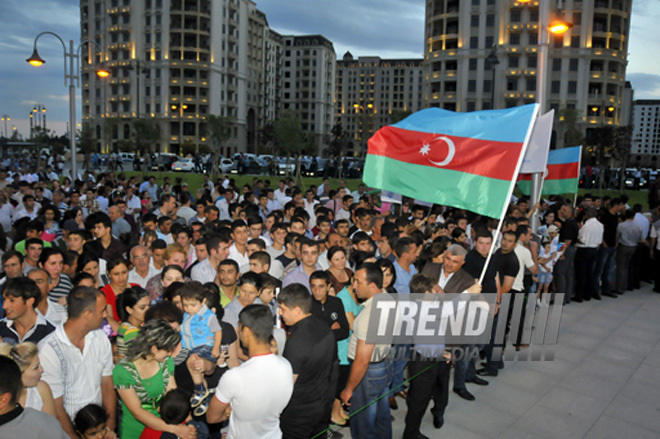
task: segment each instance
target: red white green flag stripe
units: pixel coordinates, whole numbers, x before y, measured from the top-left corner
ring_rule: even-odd
[[[425,109],[413,114],[399,123],[380,129],[369,141],[369,147],[365,165],[364,180],[367,185],[394,192],[428,202],[461,208],[492,217],[499,218],[509,200],[538,111],[536,103],[515,108],[465,113],[458,113],[436,108]]]
[[[548,162],[544,176],[542,191],[542,195],[572,194],[577,193],[578,189],[580,167],[581,151],[581,146],[577,146],[553,150],[548,153]],[[529,195],[531,188],[531,174],[520,174],[518,184],[518,186],[523,194]]]

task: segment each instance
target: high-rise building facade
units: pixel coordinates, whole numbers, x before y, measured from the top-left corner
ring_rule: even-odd
[[[467,111],[509,107],[535,102],[538,92],[537,88],[539,25],[539,0],[524,1],[506,0],[427,0],[425,26],[425,73],[424,98],[427,106],[437,106],[456,111]],[[577,110],[580,127],[584,130],[605,125],[621,125],[623,117],[625,77],[632,0],[540,0],[550,2],[551,15],[572,23],[572,27],[564,34],[550,37],[546,87],[548,109],[572,108]],[[494,47],[498,63],[486,61]],[[558,146],[562,146],[562,140],[558,138]]]
[[[114,150],[118,142],[132,138],[132,121],[138,118],[152,119],[160,128],[159,140],[154,142],[155,151],[180,153],[182,144],[211,144],[206,124],[207,115],[230,116],[233,121],[231,138],[221,150],[225,156],[237,151],[256,152],[259,128],[276,117],[278,103],[279,65],[281,58],[281,38],[269,28],[265,15],[249,0],[81,0],[81,22],[82,40],[95,40],[105,51],[104,59],[91,57],[92,50],[83,55],[82,70],[83,120],[91,124],[102,151]],[[110,78],[100,79],[91,74],[101,61],[111,72]]]
[[[337,63],[336,96],[336,121],[340,122],[347,139],[347,148],[346,155],[365,155],[368,139],[381,127],[392,123],[392,117],[398,114],[402,116],[419,110],[422,106],[423,59],[382,59],[376,56],[354,58],[348,51]]]
[[[631,156],[628,163],[632,166],[650,166],[654,168],[660,167],[660,162],[658,158],[660,155],[660,100],[635,100],[633,107],[633,128],[632,137]]]
[[[314,143],[319,154],[330,142],[330,133],[334,123],[335,71],[336,56],[332,42],[320,35],[304,35],[300,36],[286,35],[283,38],[282,95],[282,109],[287,110],[296,110],[300,116],[303,131],[314,137]]]

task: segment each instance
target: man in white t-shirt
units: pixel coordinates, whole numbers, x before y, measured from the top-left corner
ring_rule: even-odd
[[[105,333],[99,329],[106,311],[106,298],[100,291],[89,287],[77,287],[72,290],[68,297],[68,320],[56,327],[55,331],[39,343],[39,356],[43,370],[42,379],[49,384],[53,394],[56,416],[63,428],[72,437],[79,437],[73,426],[72,421],[78,411],[88,404],[102,405],[109,417],[106,425],[110,431],[114,430],[116,418],[116,396],[112,380],[113,362],[111,345]]]
[[[518,238],[517,244],[514,250],[519,262],[519,270],[514,280],[511,293],[528,295],[529,291],[525,289],[524,282],[525,273],[526,269],[534,275],[538,274],[538,263],[534,261],[531,251],[525,246],[529,245],[532,237],[532,232],[530,227],[526,225],[519,225],[516,230],[516,234]],[[521,324],[519,325],[517,341],[515,343],[516,347],[520,342],[523,330],[531,330],[531,321],[527,321],[524,308],[521,317]],[[533,319],[533,313],[528,317]]]
[[[247,347],[250,359],[241,365],[226,372],[220,380],[207,412],[207,422],[217,423],[230,418],[227,439],[278,439],[282,437],[279,418],[282,412],[289,402],[293,391],[294,375],[290,364],[285,358],[272,354],[269,338],[272,333],[273,325],[272,311],[265,305],[249,305],[242,310],[239,316],[238,334],[243,345]]]

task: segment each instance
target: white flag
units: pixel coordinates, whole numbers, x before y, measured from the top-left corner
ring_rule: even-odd
[[[520,172],[525,174],[534,173],[542,173],[546,170],[554,118],[554,109],[542,116],[538,117],[534,125],[528,148],[524,157],[522,166]]]
[[[394,192],[390,191],[382,190],[380,196],[381,202],[388,202],[394,204],[401,204],[402,202],[402,198],[401,194],[398,194]]]

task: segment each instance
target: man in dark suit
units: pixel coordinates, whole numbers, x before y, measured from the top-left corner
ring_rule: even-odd
[[[443,264],[427,264],[422,271],[423,274],[438,282],[439,287],[443,285],[442,290],[447,293],[460,293],[465,291],[475,284],[475,278],[463,269],[467,252],[462,246],[455,244],[450,246],[443,257]],[[467,390],[465,383],[470,382],[480,385],[488,385],[488,382],[476,376],[475,369],[475,365],[476,357],[473,351],[478,348],[474,345],[462,345],[462,357],[455,360],[453,391],[466,400],[472,401],[476,398]]]
[[[444,414],[448,400],[448,389],[451,358],[441,359],[445,345],[422,345],[416,344],[414,349],[413,360],[409,362],[409,375],[417,377],[411,381],[406,401],[408,409],[403,439],[415,439],[427,437],[418,432],[422,418],[431,398],[435,401],[431,411],[433,415],[433,424],[436,429],[441,428],[444,422]],[[457,294],[464,293],[477,294],[481,292],[481,287],[471,276],[461,269],[467,251],[461,245],[452,245],[445,253],[442,264],[433,264],[424,268],[421,274],[414,277],[410,284],[411,293],[452,293]],[[435,352],[435,356],[429,356],[429,352]]]

